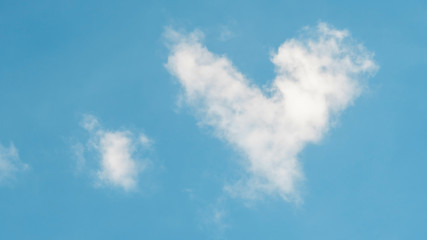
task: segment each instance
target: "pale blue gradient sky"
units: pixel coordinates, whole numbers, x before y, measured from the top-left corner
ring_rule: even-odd
[[[0,185],[0,239],[297,239],[426,239],[427,155],[425,150],[427,131],[426,83],[427,47],[427,3],[423,1],[270,1],[119,1],[0,1],[0,143],[6,147],[12,142],[19,153],[20,160],[31,168],[17,174],[13,181]],[[274,66],[269,60],[271,52],[287,39],[295,36],[302,27],[316,25],[321,20],[341,29],[346,28],[374,54],[380,68],[375,77],[369,80],[369,88],[341,117],[338,123],[319,144],[308,146],[300,155],[307,180],[304,185],[304,203],[298,206],[280,199],[265,199],[249,206],[240,200],[227,197],[222,190],[225,181],[238,177],[237,161],[240,157],[233,149],[213,136],[211,129],[199,127],[190,110],[177,104],[181,87],[164,67],[169,53],[162,36],[165,27],[170,26],[187,31],[197,28],[206,34],[205,42],[210,51],[228,56],[239,69],[260,86],[271,83],[274,76]],[[87,140],[87,134],[79,124],[84,113],[97,116],[105,129],[131,131],[145,134],[155,141],[147,156],[152,160],[152,166],[140,175],[138,191],[127,192],[120,189],[95,187],[91,173],[77,171],[72,145]],[[215,213],[223,216],[215,221]]]

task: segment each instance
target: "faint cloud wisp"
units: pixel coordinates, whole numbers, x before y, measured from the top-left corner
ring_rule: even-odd
[[[1,144],[0,145],[0,183],[6,183],[11,181],[15,178],[18,173],[25,171],[29,169],[29,165],[21,162],[19,158],[18,150],[17,150],[13,144],[12,145],[11,143],[9,147],[6,147]]]

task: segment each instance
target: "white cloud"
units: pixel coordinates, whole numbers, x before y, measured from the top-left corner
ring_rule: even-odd
[[[103,129],[96,118],[91,115],[85,115],[81,124],[90,134],[90,139],[87,145],[86,149],[80,144],[74,147],[75,152],[78,159],[78,168],[82,168],[86,161],[83,156],[85,150],[94,150],[99,160],[99,168],[96,173],[98,184],[124,188],[124,190],[132,190],[136,188],[138,184],[138,176],[145,168],[145,162],[137,157],[137,152],[152,141],[146,136],[141,134],[136,138],[131,132],[126,130],[122,131],[111,131]]]
[[[27,164],[22,163],[19,158],[18,151],[14,146],[12,143],[9,147],[6,147],[1,144],[0,145],[0,183],[3,183],[14,179],[16,175],[20,172],[27,170],[30,166]]]
[[[349,37],[349,31],[336,29],[324,23],[320,23],[316,28],[304,28],[302,36],[285,41],[272,56],[271,60],[275,64],[277,74],[271,87],[266,93],[249,81],[243,74],[239,72],[227,58],[210,52],[201,42],[203,34],[197,31],[186,36],[168,28],[166,35],[169,40],[170,55],[166,66],[170,73],[175,76],[183,87],[186,103],[196,110],[196,114],[201,123],[213,127],[217,136],[227,142],[244,155],[246,161],[244,166],[248,173],[246,178],[226,188],[233,194],[247,198],[258,198],[263,194],[278,195],[287,200],[299,201],[298,186],[304,178],[298,155],[307,143],[318,142],[331,126],[331,120],[352,103],[360,94],[363,87],[362,79],[376,71],[377,67],[373,60],[373,54]]]

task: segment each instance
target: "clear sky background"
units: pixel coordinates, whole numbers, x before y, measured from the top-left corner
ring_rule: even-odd
[[[0,174],[0,239],[424,239],[427,235],[427,173],[426,135],[427,102],[427,3],[422,1],[242,1],[0,1],[0,155],[15,166]],[[301,203],[268,196],[249,202],[240,198],[234,198],[224,192],[224,185],[240,177],[242,155],[226,142],[216,137],[212,128],[200,125],[194,111],[181,101],[182,86],[165,68],[170,53],[165,44],[164,29],[169,26],[188,33],[197,28],[205,34],[204,43],[211,52],[226,56],[253,83],[260,86],[270,85],[275,76],[274,65],[270,62],[271,53],[287,40],[296,36],[304,26],[316,26],[321,20],[339,29],[347,29],[355,39],[376,55],[374,59],[379,68],[375,76],[368,80],[368,87],[358,99],[342,113],[338,121],[318,143],[307,145],[298,155],[306,181],[301,185]],[[109,133],[115,133],[137,142],[141,135],[150,138],[149,143],[140,141],[134,158],[147,164],[137,177],[137,187],[124,180],[117,185],[99,183],[100,156],[97,152],[103,145],[98,141]],[[95,131],[86,126],[89,117],[99,121]]]

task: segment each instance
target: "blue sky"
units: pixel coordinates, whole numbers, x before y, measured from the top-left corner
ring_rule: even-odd
[[[427,209],[425,136],[427,132],[426,85],[427,43],[427,4],[423,1],[355,1],[351,2],[335,1],[179,1],[0,1],[0,211],[0,239],[424,239],[427,234],[425,213]],[[316,85],[306,85],[323,99],[333,99],[323,105],[297,102],[296,109],[309,109],[307,117],[298,117],[286,112],[267,118],[280,103],[273,102],[268,96],[277,76],[292,76],[299,82],[314,78],[322,86],[328,86],[323,74],[305,78],[309,71],[279,73],[278,69],[294,64],[292,55],[302,67],[314,66],[309,60],[323,54],[330,57],[325,72],[332,79],[331,92],[326,98]],[[188,69],[179,56],[188,56],[204,63]],[[311,40],[321,49],[299,56],[293,49],[308,49]],[[324,39],[335,41],[343,55],[333,55],[335,50]],[[299,43],[280,52],[278,48],[292,39]],[[354,60],[353,65],[343,65],[342,58],[348,55]],[[243,73],[244,85],[232,88],[240,79],[235,73]],[[284,96],[303,96],[306,92],[288,93]],[[347,37],[335,34],[345,29],[349,32]],[[245,135],[253,130],[267,135]],[[288,120],[292,123],[308,123],[289,128]],[[266,152],[264,146],[282,146]],[[218,91],[220,82],[231,86]],[[223,104],[224,99],[244,99]],[[263,98],[269,107],[256,104]],[[310,115],[320,109],[326,112],[314,116]],[[364,45],[364,51],[356,51],[358,44]],[[329,27],[324,31],[319,30],[322,23]],[[342,86],[336,83],[347,76]],[[234,111],[245,108],[240,116]],[[275,176],[276,169],[285,171]]]

